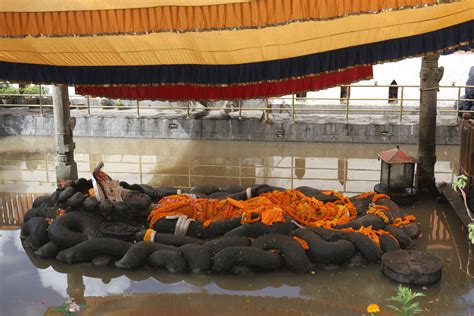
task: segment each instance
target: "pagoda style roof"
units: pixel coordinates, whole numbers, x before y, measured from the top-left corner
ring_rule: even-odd
[[[397,148],[379,153],[377,154],[378,158],[389,164],[402,163],[417,163],[416,159],[412,157],[408,154],[403,151],[397,146]]]

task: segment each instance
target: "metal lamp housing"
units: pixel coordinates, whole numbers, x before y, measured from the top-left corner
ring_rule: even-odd
[[[400,150],[398,145],[396,149],[378,153],[378,156],[381,161],[381,174],[380,183],[383,189],[387,191],[398,192],[411,191],[413,189],[415,166],[416,160],[412,157]]]

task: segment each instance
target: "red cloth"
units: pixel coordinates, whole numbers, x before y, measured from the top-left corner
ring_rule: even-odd
[[[76,86],[76,94],[110,98],[115,99],[162,100],[176,101],[185,100],[231,100],[261,98],[293,94],[306,91],[313,91],[325,89],[366,79],[371,79],[373,75],[372,66],[363,66],[351,68],[338,72],[323,74],[297,79],[292,79],[276,82],[264,82],[256,84],[225,86],[206,86],[184,85],[141,86]]]

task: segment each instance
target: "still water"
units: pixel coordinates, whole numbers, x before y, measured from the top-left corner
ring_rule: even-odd
[[[397,285],[383,276],[377,263],[357,268],[341,267],[317,271],[316,275],[299,275],[287,272],[268,273],[244,277],[221,275],[171,275],[147,269],[136,271],[124,271],[112,268],[94,268],[87,264],[65,265],[52,260],[41,260],[23,250],[19,237],[19,227],[24,212],[30,207],[34,196],[54,191],[55,171],[54,140],[50,138],[30,138],[9,137],[0,139],[0,206],[1,213],[0,242],[0,315],[60,315],[53,310],[65,301],[68,295],[87,306],[80,315],[290,315],[364,315],[368,304],[375,303],[381,306],[381,315],[392,315],[386,307],[386,299],[395,293]],[[189,187],[206,183],[247,185],[263,182],[289,188],[305,185],[326,189],[336,189],[348,195],[371,190],[378,181],[380,164],[376,159],[376,152],[394,148],[390,145],[238,142],[157,140],[85,139],[77,138],[76,143],[76,157],[80,176],[90,178],[90,171],[99,159],[105,161],[105,171],[114,178],[134,183],[147,183],[155,186],[166,185]],[[427,295],[419,300],[426,315],[474,315],[474,267],[466,231],[449,206],[430,201],[422,201],[405,209],[416,215],[424,235],[417,241],[416,248],[442,257],[444,261],[442,280],[437,285],[414,289]],[[458,146],[438,146],[436,173],[438,181],[450,182],[457,168]],[[413,155],[417,153],[415,146],[402,146],[404,150]]]

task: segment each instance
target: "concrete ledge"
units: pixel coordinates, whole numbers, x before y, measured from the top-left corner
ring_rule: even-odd
[[[366,123],[356,120],[347,124],[340,122],[333,118],[298,121],[294,123],[274,117],[270,123],[266,123],[257,118],[247,118],[240,120],[235,117],[229,119],[212,117],[206,117],[202,119],[186,119],[181,116],[164,118],[155,116],[144,116],[138,118],[134,115],[106,116],[78,116],[73,114],[76,118],[76,127],[74,131],[74,136],[85,137],[152,138],[181,139],[202,139],[272,141],[336,142],[341,143],[390,143],[415,144],[417,141],[418,125],[412,122],[408,122],[401,125],[396,123],[392,120],[376,120],[380,123]],[[52,114],[47,112],[44,116],[25,110],[23,111],[0,111],[0,136],[16,135],[29,136],[52,136],[54,132],[54,122]],[[438,144],[459,144],[459,126],[455,124],[439,124],[436,131]]]

